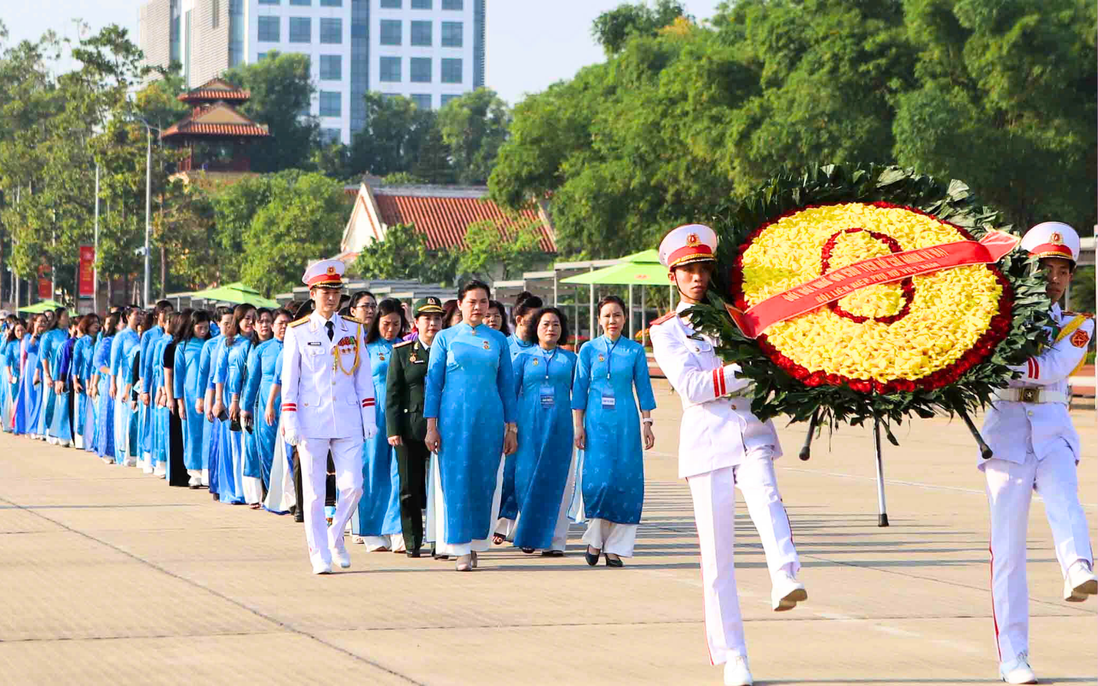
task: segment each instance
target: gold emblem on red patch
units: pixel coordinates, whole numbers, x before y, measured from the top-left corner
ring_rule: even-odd
[[[491,347],[488,341],[484,341],[483,346],[483,347],[485,350],[489,350],[492,348]]]
[[[1085,348],[1089,342],[1089,336],[1087,332],[1080,329],[1073,334],[1070,341],[1075,347],[1081,348]]]
[[[699,241],[698,235],[694,233],[688,234],[686,242],[688,246],[692,246],[696,245]]]
[[[532,363],[534,367],[535,366],[538,366],[539,362],[539,360],[538,359],[534,359]]]
[[[384,353],[379,353],[379,361],[383,361],[385,360],[385,356]]]
[[[1049,242],[1054,245],[1063,245],[1063,240],[1061,234],[1057,232],[1053,232],[1050,237]]]
[[[598,356],[598,361],[600,362],[604,362],[605,360],[605,359],[604,355],[600,353]]]

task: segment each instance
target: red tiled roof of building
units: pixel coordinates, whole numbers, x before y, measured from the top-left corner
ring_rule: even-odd
[[[266,129],[258,125],[214,124],[206,124],[187,121],[171,127],[163,132],[162,138],[183,134],[221,135],[234,137],[241,136],[263,137],[271,135]]]
[[[487,198],[467,197],[441,197],[435,194],[421,195],[411,192],[403,193],[397,188],[377,188],[374,192],[382,222],[389,226],[400,224],[412,224],[426,236],[428,248],[434,250],[445,248],[463,248],[467,229],[470,225],[484,221],[493,221],[500,230],[501,238],[507,239],[513,236],[514,232],[530,224],[534,224],[540,235],[541,250],[555,254],[556,249],[553,234],[534,210],[525,210],[518,213],[518,218],[508,216],[500,207]]]
[[[250,92],[241,90],[230,91],[217,89],[196,89],[192,91],[178,95],[177,99],[184,102],[210,102],[219,100],[239,102],[243,102],[250,99]]]

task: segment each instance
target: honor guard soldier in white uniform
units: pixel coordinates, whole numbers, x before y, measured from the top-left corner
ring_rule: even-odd
[[[981,432],[994,455],[979,465],[985,474],[990,513],[990,539],[993,616],[1002,679],[1010,684],[1036,683],[1036,677],[1028,662],[1028,588],[1026,572],[1026,545],[1029,508],[1034,490],[1042,497],[1064,580],[1063,598],[1078,603],[1098,592],[1098,581],[1092,571],[1093,559],[1087,523],[1078,496],[1077,464],[1080,458],[1080,440],[1069,415],[1068,379],[1083,363],[1095,324],[1088,316],[1062,312],[1058,303],[1073,275],[1081,241],[1073,228],[1060,222],[1044,222],[1032,228],[1024,236],[1020,246],[1039,259],[1048,279],[1046,291],[1051,301],[1052,341],[1042,352],[1014,370],[1021,375],[998,393],[987,415]]]
[[[714,265],[717,237],[711,227],[687,224],[669,232],[659,246],[659,258],[679,290],[681,301],[675,311],[653,322],[650,330],[656,361],[683,401],[679,444],[679,476],[686,478],[690,487],[701,552],[707,640],[712,664],[724,664],[724,684],[735,686],[752,683],[735,578],[733,550],[735,533],[735,488],[739,488],[761,539],[772,583],[772,606],[775,611],[789,610],[808,598],[804,586],[794,577],[801,566],[793,542],[789,521],[778,490],[772,461],[783,454],[772,422],[762,422],[750,411],[749,381],[736,375],[742,369],[736,364],[725,364],[714,351],[719,342],[695,330],[681,312],[704,300]]]
[[[313,574],[331,573],[333,557],[343,569],[350,566],[350,558],[344,545],[344,531],[363,491],[363,442],[376,434],[375,401],[371,371],[365,340],[367,332],[361,321],[338,315],[344,265],[339,260],[324,260],[309,267],[303,277],[315,306],[313,313],[290,324],[284,340],[281,419],[284,440],[298,448],[301,468],[305,530]],[[338,500],[335,514],[327,530],[324,509],[327,457],[330,450],[335,468]]]

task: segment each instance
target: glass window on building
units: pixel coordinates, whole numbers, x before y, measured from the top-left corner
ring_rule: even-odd
[[[401,9],[402,5],[402,0],[380,0],[380,8],[385,9]]]
[[[412,94],[410,98],[420,110],[431,110],[432,97],[430,94]]]
[[[429,10],[433,9],[433,0],[411,0],[411,8],[421,10]]]
[[[463,69],[463,60],[460,58],[443,58],[441,61],[441,83],[462,83]]]
[[[280,18],[276,16],[260,16],[258,19],[258,41],[265,42],[280,42]]]
[[[320,80],[332,80],[337,81],[342,79],[342,56],[338,55],[320,55]]]
[[[320,18],[320,43],[325,44],[342,44],[342,22],[341,18]]]
[[[383,82],[401,82],[401,57],[380,57],[379,70],[379,79]]]
[[[402,22],[399,20],[383,20],[380,21],[380,45],[393,45],[398,46],[402,44]]]
[[[341,131],[337,128],[321,128],[319,133],[324,144],[329,145],[335,144],[341,142]]]
[[[417,83],[431,83],[432,62],[431,58],[420,58],[414,57],[410,59],[410,81]]]
[[[312,6],[312,0],[289,0],[289,4],[292,6]]]
[[[280,5],[280,0],[258,0],[258,5]]]
[[[411,27],[410,42],[412,46],[432,46],[432,21],[411,21]]]
[[[257,61],[261,61],[267,58],[268,54],[268,53],[264,52],[262,53],[258,53],[257,57]]]
[[[443,10],[448,10],[463,11],[463,0],[441,0],[441,5]]]
[[[440,106],[444,107],[450,102],[460,97],[459,95],[451,94],[441,94]]]
[[[443,47],[463,47],[463,22],[445,21],[441,25],[442,34],[441,37],[441,43]]]
[[[342,93],[337,91],[320,91],[319,110],[319,114],[323,117],[338,117],[342,115],[341,108],[341,100]]]
[[[311,42],[311,19],[307,17],[289,17],[289,42],[294,43],[307,43]]]
[[[320,0],[319,4],[322,7],[342,7],[342,0]]]

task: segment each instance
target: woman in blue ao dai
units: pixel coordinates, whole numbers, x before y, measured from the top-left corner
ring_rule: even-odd
[[[63,339],[58,335],[58,343],[54,349],[50,366],[55,395],[54,408],[50,422],[49,435],[52,442],[63,447],[69,447],[73,440],[72,408],[70,406],[73,392],[71,378],[73,355],[76,340],[73,336],[76,332],[75,322],[71,321]]]
[[[170,318],[175,315],[168,315],[169,319],[163,331],[151,340],[144,353],[149,356],[150,365],[142,365],[143,370],[147,369],[150,375],[146,382],[145,388],[149,389],[150,397],[150,404],[147,411],[149,418],[146,428],[147,434],[146,444],[149,449],[149,462],[156,477],[166,477],[169,459],[169,424],[170,414],[167,403],[165,384],[164,354],[167,347],[172,341],[171,323]]]
[[[497,494],[498,506],[494,503],[496,515],[494,519],[492,540],[497,546],[513,538],[514,528],[518,513],[518,504],[515,494],[515,454],[503,456],[497,486]],[[518,335],[523,320],[537,307],[541,307],[541,300],[527,291],[517,295],[513,312],[517,327],[516,331],[513,335],[507,323],[507,311],[503,304],[495,300],[489,300],[488,312],[484,318],[485,324],[505,335],[511,352],[512,360],[523,350],[531,346]],[[530,307],[526,300],[536,303],[536,307]]]
[[[368,552],[382,551],[404,552],[399,501],[399,474],[395,448],[389,444],[385,418],[387,373],[393,352],[393,346],[400,341],[408,328],[401,303],[393,298],[381,301],[366,335],[367,351],[369,355],[376,401],[375,414],[378,430],[373,439],[365,441],[363,448],[363,493],[351,522],[354,543],[364,543]]]
[[[95,400],[97,408],[94,442],[96,454],[106,463],[113,463],[115,458],[115,417],[116,403],[112,394],[112,376],[110,368],[114,344],[117,339],[117,330],[121,323],[121,313],[112,313],[106,317],[102,331],[93,353],[93,370],[92,384],[95,389]]]
[[[238,442],[234,453],[234,440],[240,441],[239,431],[232,431],[231,426],[233,419],[229,412],[232,403],[229,391],[229,364],[233,351],[246,344],[240,335],[245,327],[252,328],[252,322],[244,323],[249,314],[254,318],[254,306],[240,305],[234,308],[232,324],[224,331],[224,337],[215,351],[214,361],[211,366],[211,384],[214,388],[212,409],[215,420],[214,432],[211,438],[211,457],[216,454],[216,473],[211,466],[211,481],[216,483],[218,498],[222,503],[241,504],[246,503],[242,480],[242,443]]]
[[[143,313],[138,317],[137,336],[137,343],[125,353],[125,358],[122,362],[121,377],[122,388],[121,395],[125,400],[125,406],[129,413],[126,422],[127,429],[125,440],[126,451],[117,451],[125,455],[125,466],[137,466],[145,473],[152,474],[151,460],[145,461],[139,441],[141,430],[140,380],[141,354],[140,340],[143,333],[151,327],[154,321],[151,313]],[[116,443],[120,440],[116,437]]]
[[[247,432],[243,430],[240,399],[242,395],[248,356],[255,344],[257,335],[256,324],[258,316],[256,308],[250,305],[239,305],[234,313],[237,320],[237,335],[227,355],[228,373],[226,379],[225,394],[228,399],[230,424],[230,445],[237,496],[242,498],[252,509],[260,509],[263,494],[258,455],[248,450]]]
[[[7,385],[5,389],[3,420],[5,432],[13,432],[17,423],[16,412],[19,402],[19,382],[21,375],[22,339],[27,335],[25,325],[19,320],[8,330],[0,357],[0,364],[3,368],[3,375]]]
[[[482,323],[488,309],[489,289],[485,283],[474,281],[463,286],[459,294],[462,322],[440,332],[433,341],[427,371],[424,415],[428,423],[425,444],[438,454],[431,467],[434,486],[442,491],[435,496],[435,504],[441,506],[435,516],[444,522],[444,537],[436,543],[437,553],[458,556],[457,571],[468,571],[476,566],[476,552],[487,550],[491,524],[490,519],[501,454],[514,453],[516,445],[514,378],[509,347],[503,335]]]
[[[81,371],[82,385],[87,396],[83,430],[84,450],[93,454],[97,453],[96,438],[96,429],[98,418],[98,396],[95,381],[96,376],[95,353],[99,342],[102,338],[103,321],[97,317],[95,321],[95,334],[89,336],[89,343],[84,358],[84,364]]]
[[[14,343],[18,344],[18,339],[14,338],[15,325],[6,321],[3,331],[3,341],[0,345],[0,421],[2,432],[11,432],[11,416],[14,405],[12,398],[13,385],[9,377],[8,352]]]
[[[220,351],[225,344],[225,337],[233,331],[234,321],[233,308],[225,306],[220,306],[215,310],[217,330],[214,330],[214,322],[210,322],[212,336],[204,343],[199,362],[199,386],[202,390],[202,405],[195,409],[204,415],[203,444],[202,451],[206,486],[215,500],[220,498],[220,485],[218,481],[220,422],[220,413],[213,412],[216,401],[213,374]]]
[[[604,335],[584,345],[580,351],[573,393],[575,444],[583,453],[580,479],[585,513],[590,519],[583,541],[588,544],[586,559],[591,566],[597,564],[600,554],[605,551],[608,566],[622,567],[621,557],[632,557],[637,525],[640,521],[644,492],[643,450],[650,449],[654,444],[650,413],[656,406],[649,376],[645,350],[641,345],[621,336],[625,320],[625,304],[616,296],[607,296],[599,303],[598,316]],[[634,397],[634,388],[641,412],[639,417]]]
[[[117,464],[122,465],[129,463],[129,439],[131,419],[133,415],[132,403],[126,391],[126,380],[130,375],[132,367],[126,364],[134,347],[140,343],[137,328],[141,312],[135,308],[127,308],[123,313],[124,322],[123,329],[115,335],[113,344],[110,351],[110,373],[109,396],[114,402],[113,415],[114,459]]]
[[[21,372],[19,399],[21,404],[17,411],[17,415],[20,420],[15,426],[15,434],[27,434],[34,438],[38,420],[43,404],[43,388],[41,371],[38,361],[42,337],[45,334],[48,320],[45,314],[40,314],[33,317],[31,334],[24,336],[21,349]]]
[[[514,360],[518,409],[518,449],[515,455],[515,490],[519,514],[514,534],[514,545],[529,554],[540,548],[549,556],[564,555],[568,529],[567,504],[572,498],[573,429],[571,411],[571,391],[577,356],[559,347],[559,343],[568,337],[567,318],[558,308],[542,308],[530,315],[522,331],[524,339],[537,343],[523,350]]]
[[[55,355],[59,347],[68,337],[68,328],[71,320],[66,308],[59,308],[47,314],[47,330],[40,339],[38,367],[41,374],[43,399],[41,403],[35,433],[40,439],[57,444],[57,439],[52,432],[52,423],[57,394],[55,385],[56,359]]]
[[[282,438],[280,429],[281,401],[281,382],[284,351],[280,346],[276,359],[273,374],[274,381],[271,386],[265,405],[265,412],[263,423],[270,428],[274,436],[273,453],[270,475],[270,485],[263,505],[268,511],[278,514],[288,513],[296,504],[295,477],[292,461],[292,449]],[[280,318],[276,317],[274,330],[277,341],[284,342],[286,326],[280,324]],[[287,326],[292,316],[286,310],[279,310],[287,313]],[[259,404],[264,404],[261,398]]]
[[[3,362],[5,369],[4,373],[8,380],[10,398],[7,412],[4,417],[5,430],[11,432],[17,432],[17,427],[26,425],[22,410],[21,390],[23,342],[29,335],[26,326],[20,320],[8,334],[7,346],[4,351]]]
[[[253,509],[262,504],[267,486],[269,465],[265,466],[258,440],[258,433],[255,423],[255,395],[249,396],[249,387],[253,378],[253,372],[261,377],[261,369],[256,368],[254,363],[257,359],[256,352],[258,348],[273,339],[272,327],[274,315],[270,308],[257,308],[252,343],[243,365],[240,389],[240,422],[243,429],[244,460],[243,465],[244,477],[259,479],[256,485],[260,496],[260,502],[252,504]],[[272,367],[274,358],[270,361]]]
[[[203,451],[204,415],[201,411],[203,392],[199,376],[201,355],[209,332],[209,315],[204,311],[194,311],[177,344],[173,365],[173,390],[182,427],[184,455],[183,462],[188,474],[188,486],[196,490],[209,483]]]
[[[74,415],[73,420],[74,444],[77,449],[86,449],[91,441],[86,428],[94,425],[94,412],[88,385],[90,377],[91,357],[94,347],[95,339],[100,327],[99,318],[94,314],[86,314],[80,321],[77,327],[77,338],[73,347],[73,356],[70,374],[72,392],[75,396],[73,406]]]
[[[279,381],[275,375],[278,357],[282,350],[286,329],[292,317],[287,310],[279,309],[271,314],[271,337],[252,349],[249,355],[242,399],[242,414],[245,424],[252,426],[256,456],[258,460],[264,492],[269,493],[271,486],[271,475],[277,439],[277,421],[267,415],[266,410],[272,387]]]

